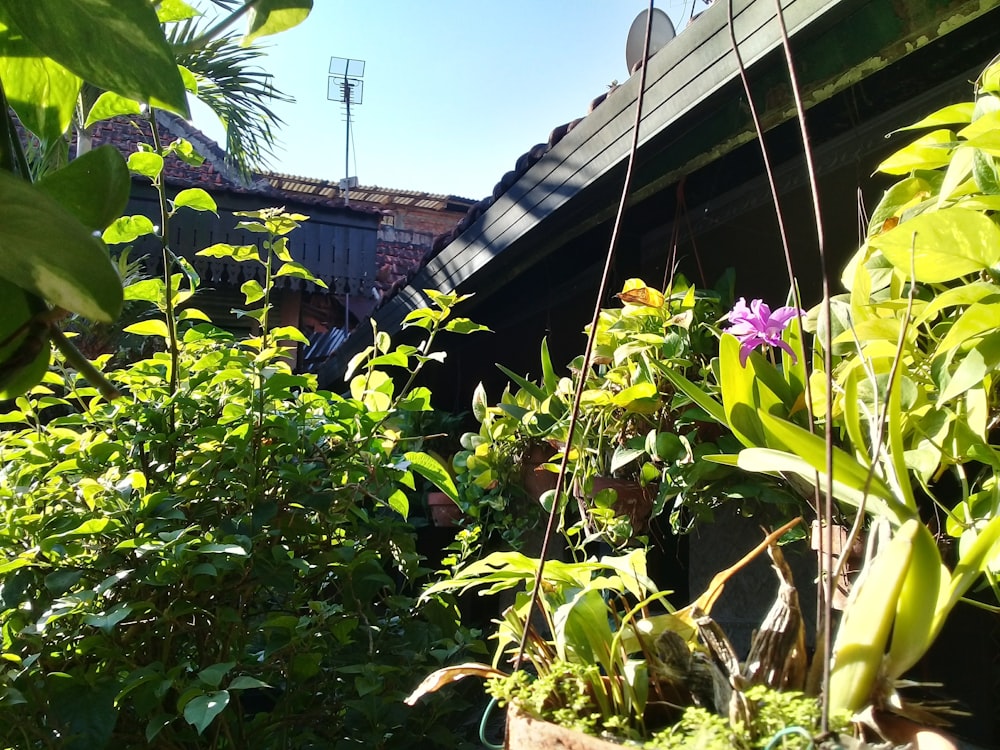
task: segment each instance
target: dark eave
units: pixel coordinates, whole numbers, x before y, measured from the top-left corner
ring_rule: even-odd
[[[637,72],[576,126],[454,240],[444,247],[411,281],[372,315],[380,330],[396,332],[409,312],[429,304],[423,289],[477,293],[480,304],[508,281],[567,243],[613,217],[631,141],[640,76]],[[630,198],[633,205],[672,186],[684,177],[720,159],[754,138],[727,23],[727,1],[717,2],[648,62],[636,171]],[[784,5],[784,19],[791,41],[805,106],[813,108],[944,36],[988,14],[995,23],[1000,0],[792,0]],[[773,0],[734,0],[734,33],[752,81],[757,107],[768,130],[795,116],[781,51],[781,38]],[[371,334],[366,326],[353,334],[321,371],[321,381],[334,382],[342,376],[346,361],[364,346]]]

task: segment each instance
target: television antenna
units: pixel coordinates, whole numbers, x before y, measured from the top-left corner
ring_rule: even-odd
[[[626,41],[626,61],[628,70],[630,74],[634,71],[635,65],[642,59],[645,42],[648,10],[642,10],[631,24]],[[658,8],[653,8],[650,33],[649,55],[652,56],[676,36],[675,28],[668,15]]]
[[[346,114],[345,155],[345,178],[339,183],[343,192],[345,205],[349,204],[349,188],[357,186],[357,178],[350,176],[349,160],[351,137],[351,105],[361,105],[363,97],[363,81],[365,61],[356,59],[331,57],[329,69],[327,99],[333,101],[337,101],[344,105]]]

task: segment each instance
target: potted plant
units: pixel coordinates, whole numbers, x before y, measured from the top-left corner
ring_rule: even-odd
[[[802,693],[807,683],[807,659],[803,621],[792,576],[776,541],[801,520],[797,519],[772,533],[738,563],[717,575],[708,590],[685,608],[674,611],[646,575],[644,550],[573,563],[548,562],[537,585],[538,561],[513,553],[492,555],[429,589],[428,594],[487,586],[490,592],[524,587],[501,620],[494,665],[468,664],[445,668],[432,674],[407,700],[411,705],[427,693],[464,676],[487,677],[492,694],[508,706],[507,747],[518,750],[555,747],[614,748],[624,741],[647,747],[714,747],[713,742],[736,748],[763,747],[769,739],[794,726],[808,737],[783,747],[805,747],[818,732],[820,714],[818,702]],[[711,618],[711,610],[728,580],[765,549],[770,553],[779,586],[775,602],[756,636],[748,660],[740,665],[725,635]],[[521,670],[509,675],[497,668],[502,656],[516,657],[521,642],[533,675]],[[846,731],[848,714],[834,715],[833,730]],[[538,618],[530,617],[532,590],[538,588]]]

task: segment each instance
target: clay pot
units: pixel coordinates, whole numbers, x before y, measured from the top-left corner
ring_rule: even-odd
[[[434,526],[444,528],[451,528],[459,526],[459,522],[463,516],[463,511],[445,492],[433,491],[427,493],[427,502],[430,512],[432,521]]]
[[[616,492],[617,498],[612,506],[618,515],[626,516],[630,522],[634,533],[641,534],[646,530],[654,502],[657,495],[657,486],[652,484],[644,486],[635,481],[620,479],[612,477],[594,477],[592,484],[592,496],[605,489],[612,489]],[[578,491],[578,497],[582,494]]]
[[[555,489],[557,481],[557,474],[540,467],[552,457],[555,450],[546,445],[536,444],[531,447],[522,459],[521,468],[521,479],[523,487],[527,496],[537,502],[546,491]]]
[[[516,706],[509,706],[507,713],[507,722],[505,747],[509,750],[602,750],[621,750],[622,745],[613,743],[534,718],[518,710]]]

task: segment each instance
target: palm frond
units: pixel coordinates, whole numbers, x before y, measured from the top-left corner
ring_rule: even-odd
[[[284,122],[269,106],[275,102],[291,102],[295,100],[273,87],[273,76],[254,64],[264,55],[259,46],[240,47],[237,35],[226,35],[197,46],[190,44],[201,32],[197,22],[189,20],[178,24],[171,29],[168,38],[174,48],[177,61],[193,73],[198,81],[197,98],[211,108],[225,125],[227,134],[226,151],[227,163],[245,177],[256,171],[266,169],[277,144],[276,132]]]

